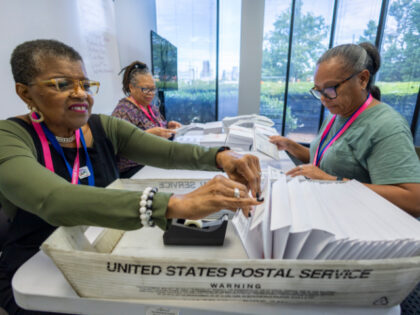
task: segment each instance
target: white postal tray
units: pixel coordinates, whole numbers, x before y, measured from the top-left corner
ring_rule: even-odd
[[[114,299],[174,299],[289,303],[298,304],[318,304],[385,307],[399,304],[420,281],[420,257],[380,260],[341,261],[248,259],[238,238],[229,222],[224,245],[220,247],[178,246],[164,246],[162,237],[163,233],[159,228],[148,228],[127,232],[110,229],[102,229],[94,241],[90,242],[84,227],[59,227],[40,247],[54,262],[78,294],[83,297]],[[128,189],[127,182],[117,181],[121,188]]]

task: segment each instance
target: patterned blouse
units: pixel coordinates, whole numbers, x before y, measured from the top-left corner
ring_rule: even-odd
[[[155,121],[151,121],[141,109],[135,104],[127,98],[122,98],[119,102],[111,115],[128,121],[140,128],[146,130],[154,127],[158,127],[167,128],[167,122],[160,113],[158,106],[150,105],[154,115],[150,115],[154,118],[155,116],[162,125]],[[124,172],[133,167],[134,167],[140,164],[119,156],[118,163],[118,167],[120,172]]]

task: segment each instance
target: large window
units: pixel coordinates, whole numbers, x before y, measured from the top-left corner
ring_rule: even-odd
[[[318,130],[320,111],[322,107],[320,101],[315,99],[309,92],[309,89],[313,87],[313,77],[317,60],[328,47],[333,8],[333,2],[329,0],[320,1],[304,0],[298,0],[296,3],[294,21],[292,48],[287,102],[287,106],[290,110],[291,115],[286,115],[285,135],[299,142],[311,142],[316,134]]]
[[[337,19],[334,43],[333,47],[342,44],[363,42],[364,41],[369,41],[375,45],[376,35],[381,8],[382,0],[342,0],[338,2]]]
[[[316,61],[319,57],[328,47],[333,8],[333,1],[327,0],[322,1],[302,0],[295,1],[290,61],[288,59],[292,5],[292,1],[283,1],[267,0],[265,6],[265,14],[262,80],[261,107],[261,113],[275,120],[277,130],[282,131],[284,100],[287,99],[284,134],[299,142],[310,142],[318,131],[318,127],[321,104],[309,94],[309,90],[312,86],[313,76]],[[287,98],[284,97],[286,83],[288,79],[287,92]]]
[[[178,91],[165,91],[165,111],[168,120],[176,120],[186,124],[193,122],[205,122],[215,120],[216,106],[216,52],[217,0],[202,0],[198,1],[192,0],[156,0],[157,24],[157,33],[171,42],[178,48]]]
[[[227,116],[236,116],[238,112],[238,99],[239,77],[240,44],[241,8],[241,0],[219,0],[219,59],[218,92],[218,121]]]
[[[411,123],[418,94],[420,81],[419,0],[265,0],[263,53],[260,104],[260,113],[269,117],[275,121],[275,126],[280,133],[300,142],[309,143],[317,133],[321,116],[326,116],[320,102],[312,98],[308,91],[312,87],[316,61],[329,47],[347,43],[371,42],[379,46],[382,59],[382,66],[375,79],[382,92],[382,100],[395,108]],[[184,123],[209,121],[237,114],[238,100],[241,10],[241,0],[156,0],[158,34],[172,42],[178,49],[178,91],[166,91],[165,96],[167,118],[177,120]],[[415,139],[416,145],[420,145],[419,127]]]
[[[382,61],[382,65],[376,77],[377,85],[380,87],[383,101],[392,106],[406,118],[409,124],[411,124],[420,84],[420,25],[419,27],[420,1],[390,0],[381,51]],[[416,137],[416,142],[420,144],[420,137]]]
[[[260,113],[274,120],[276,129],[281,132],[283,118],[284,99],[287,64],[289,41],[289,33],[291,17],[291,0],[286,1],[282,0],[266,0],[264,14],[264,31],[263,52],[262,71],[261,88]],[[290,115],[290,109],[287,114]]]

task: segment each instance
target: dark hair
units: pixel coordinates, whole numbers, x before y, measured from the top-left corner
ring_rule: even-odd
[[[135,76],[138,74],[150,74],[150,71],[146,64],[139,61],[134,61],[129,65],[121,69],[120,73],[124,72],[123,76],[122,85],[123,85],[122,89],[125,94],[128,95],[130,94],[129,86],[130,82],[131,84],[135,84]]]
[[[317,65],[336,57],[340,58],[343,63],[346,70],[353,73],[357,73],[366,69],[369,71],[370,75],[369,81],[366,88],[372,95],[376,99],[380,100],[381,96],[380,89],[372,83],[373,76],[376,74],[380,67],[381,60],[380,59],[380,55],[376,47],[372,44],[368,42],[364,42],[357,45],[355,44],[346,44],[337,46],[326,51],[317,61]]]
[[[27,41],[17,46],[12,53],[10,62],[14,79],[16,83],[29,84],[40,72],[39,62],[40,58],[47,56],[60,57],[68,58],[69,60],[80,61],[84,61],[83,60],[79,53],[73,48],[61,42],[55,40],[51,40],[37,39],[39,40]]]

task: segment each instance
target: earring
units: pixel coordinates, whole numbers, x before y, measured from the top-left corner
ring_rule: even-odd
[[[29,115],[32,122],[36,123],[40,123],[44,121],[44,117],[43,114],[34,107],[29,107],[30,111],[30,113]],[[39,117],[40,118],[36,119],[36,115],[35,115],[36,113]]]

